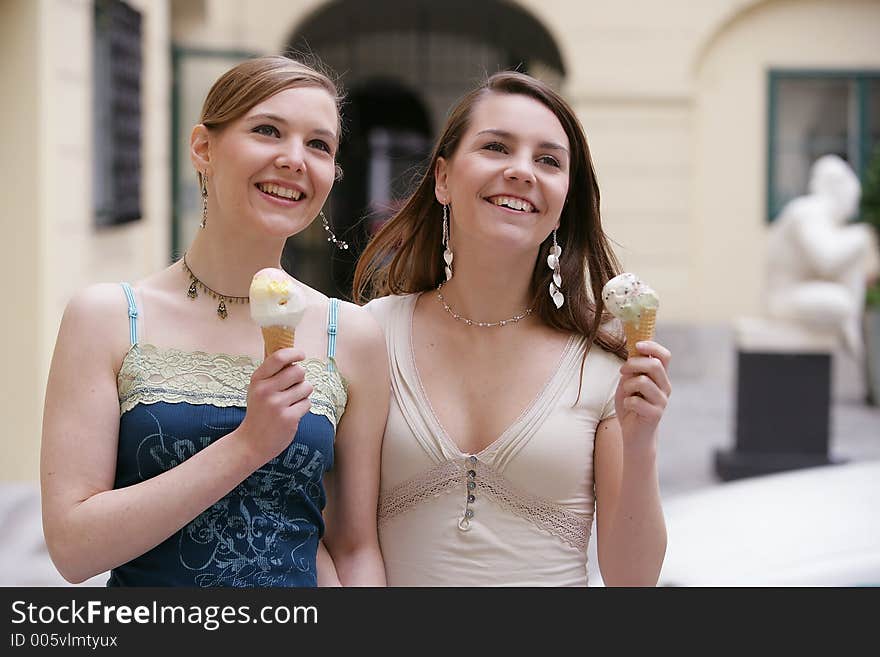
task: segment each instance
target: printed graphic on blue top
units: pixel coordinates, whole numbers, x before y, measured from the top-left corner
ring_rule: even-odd
[[[295,439],[283,452],[250,475],[234,489],[158,547],[114,570],[110,583],[126,585],[145,583],[160,585],[154,578],[166,579],[169,585],[202,586],[316,586],[315,553],[324,528],[321,512],[326,502],[322,481],[324,473],[333,465],[333,428],[327,417],[307,413],[301,421]],[[120,418],[120,443],[116,488],[134,484],[158,475],[178,465],[238,426],[245,415],[241,407],[220,408],[208,405],[158,403],[137,406]]]

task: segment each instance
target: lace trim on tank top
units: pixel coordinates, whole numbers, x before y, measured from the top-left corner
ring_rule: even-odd
[[[489,498],[504,509],[530,522],[540,529],[557,537],[574,548],[585,552],[588,546],[593,516],[592,511],[582,516],[543,498],[517,490],[498,472],[478,459],[476,464],[468,460],[448,460],[401,483],[380,495],[378,521],[380,526],[395,517],[411,510],[419,504],[457,488],[461,488],[462,506],[465,507],[468,494],[472,492],[478,501],[481,496]],[[476,484],[473,491],[468,490],[469,480]],[[470,522],[479,522],[479,517],[475,514]],[[469,469],[476,474],[472,478],[468,473]]]
[[[159,402],[175,403],[208,404],[220,407],[246,407],[247,390],[252,374],[259,364],[249,357],[201,352],[187,352],[171,348],[162,349],[150,344],[136,343],[124,357],[117,379],[121,415],[140,404],[151,404]],[[315,388],[310,396],[312,413],[327,417],[335,428],[347,404],[347,384],[336,368],[328,370],[326,361],[316,358],[312,358],[299,362],[305,371],[305,377]]]

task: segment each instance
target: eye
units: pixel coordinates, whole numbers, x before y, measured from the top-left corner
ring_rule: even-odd
[[[310,147],[318,149],[330,154],[333,152],[331,147],[326,141],[319,139],[314,139],[308,142],[308,144]]]
[[[497,152],[506,153],[507,149],[505,145],[499,142],[489,142],[483,146],[483,149]]]
[[[544,155],[539,157],[537,161],[544,164],[558,168],[561,168],[561,164],[555,157],[548,155]]]
[[[271,125],[267,124],[261,124],[263,125],[256,126],[253,130],[254,133],[260,134],[266,136],[276,137],[280,137],[280,131],[275,127]]]

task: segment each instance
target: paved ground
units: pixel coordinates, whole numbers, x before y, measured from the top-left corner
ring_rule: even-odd
[[[716,449],[732,449],[735,443],[735,411],[736,353],[731,331],[721,328],[710,328],[697,331],[682,329],[658,328],[658,336],[673,352],[671,371],[674,389],[670,403],[661,425],[661,441],[659,459],[661,490],[667,496],[721,483],[714,471],[713,459]],[[845,353],[836,353],[833,359],[831,424],[829,454],[833,460],[867,460],[880,459],[880,407],[865,405],[864,374],[857,363]]]
[[[674,359],[671,369],[674,393],[661,426],[661,441],[659,461],[661,488],[664,498],[701,488],[721,485],[714,472],[713,456],[716,449],[732,448],[734,444],[734,411],[735,353],[730,332],[723,328],[705,328],[700,330],[660,326],[657,338],[673,351]],[[65,585],[47,556],[40,524],[39,498],[36,484],[7,484],[0,487],[0,585]],[[834,357],[832,423],[829,453],[833,458],[858,461],[880,459],[880,408],[864,405],[863,374],[852,360],[841,353]],[[107,576],[97,576],[84,585],[104,585]]]

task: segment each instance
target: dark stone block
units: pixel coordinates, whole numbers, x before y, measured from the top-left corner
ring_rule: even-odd
[[[737,365],[735,446],[733,450],[719,450],[715,456],[715,469],[721,480],[727,480],[832,463],[828,455],[830,427],[831,383],[831,355],[827,353],[768,353],[739,351]]]

